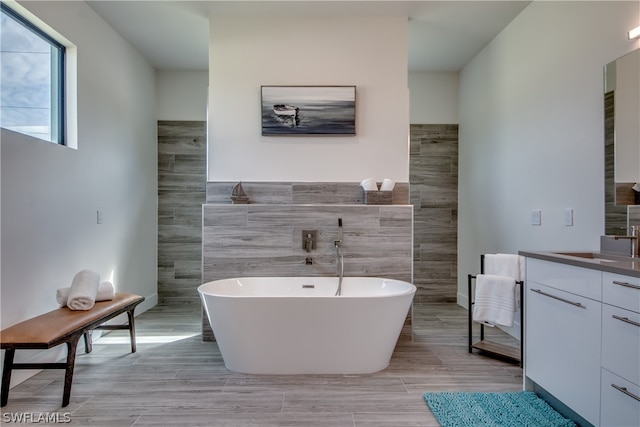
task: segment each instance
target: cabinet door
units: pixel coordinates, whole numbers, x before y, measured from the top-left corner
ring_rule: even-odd
[[[527,281],[525,319],[525,375],[557,398],[592,424],[598,425],[600,417],[600,379],[601,359],[600,355],[601,341],[601,303],[596,301],[533,282]]]
[[[606,369],[602,369],[602,396],[601,425],[611,427],[611,426],[622,427],[636,427],[640,426],[640,386],[631,383],[613,374]]]
[[[602,366],[612,372],[636,384],[640,384],[640,314],[638,313],[603,304],[603,311],[602,336]]]

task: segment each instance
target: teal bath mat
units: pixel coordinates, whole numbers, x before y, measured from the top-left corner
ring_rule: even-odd
[[[429,407],[442,427],[466,427],[489,426],[496,427],[500,426],[511,427],[573,427],[577,425],[572,421],[564,418],[534,393],[529,391],[492,393],[472,392],[451,392],[425,393],[424,397]]]

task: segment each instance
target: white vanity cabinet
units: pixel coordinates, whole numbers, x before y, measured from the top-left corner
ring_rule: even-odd
[[[540,387],[594,426],[611,427],[640,427],[640,280],[638,262],[610,261],[605,258],[593,257],[590,261],[570,260],[561,256],[556,261],[553,253],[524,253],[527,258],[525,307],[524,364],[525,387],[534,390]],[[634,272],[630,276],[618,272]]]
[[[640,278],[619,275],[605,272],[603,276],[602,351],[602,373],[601,394],[602,398],[601,421],[601,426],[640,426]]]
[[[590,270],[563,264],[527,258],[527,275],[525,301],[525,377],[539,385],[592,424],[599,425],[600,416],[601,322],[601,312],[602,272],[595,270]]]

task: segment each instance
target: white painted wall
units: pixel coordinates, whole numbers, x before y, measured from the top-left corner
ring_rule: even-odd
[[[155,107],[155,74],[151,66],[83,2],[24,2],[23,5],[77,46],[78,148],[74,149],[56,145],[4,130],[1,135],[1,217],[2,223],[1,316],[2,328],[56,308],[55,289],[70,285],[75,273],[84,268],[96,271],[106,280],[112,280],[118,291],[137,293],[147,298],[137,314],[156,304],[157,169]],[[46,354],[31,352],[16,352],[16,359],[35,358],[55,359],[61,352],[57,350]],[[96,225],[96,209],[103,210],[104,224]],[[15,376],[17,382],[28,371],[18,371]]]
[[[458,288],[460,304],[467,305],[466,275],[477,272],[481,253],[514,252],[521,250],[598,250],[600,237],[604,232],[603,66],[640,46],[640,41],[626,40],[626,32],[637,25],[640,17],[640,2],[533,2],[461,72],[460,83],[459,246]],[[567,228],[563,221],[565,208],[575,209],[575,225]],[[530,226],[532,209],[542,209],[542,226]]]
[[[210,75],[208,141],[208,180],[213,181],[285,181],[356,182],[368,177],[393,179],[408,182],[408,141],[409,107],[407,79],[407,42],[408,24],[406,18],[363,17],[273,18],[234,18],[210,16]],[[261,137],[260,85],[355,85],[357,93],[356,120],[357,135],[349,137]]]
[[[156,70],[156,112],[158,120],[193,121],[205,121],[207,113],[207,102],[209,74],[207,70]]]
[[[410,124],[459,124],[458,109],[459,73],[455,72],[418,72],[414,71],[408,73],[408,83],[410,94]]]

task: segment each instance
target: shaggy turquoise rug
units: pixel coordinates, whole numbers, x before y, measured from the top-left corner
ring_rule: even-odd
[[[529,391],[492,393],[472,392],[451,392],[425,393],[424,397],[429,407],[442,427],[466,427],[489,426],[496,427],[500,426],[517,427],[521,426],[534,427],[573,427],[577,425],[572,421],[564,418],[534,393]]]

